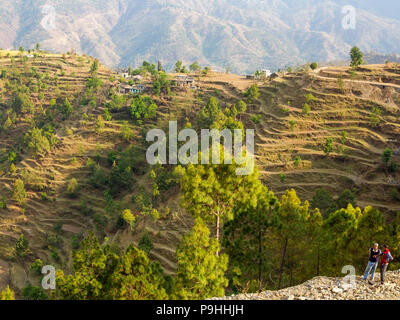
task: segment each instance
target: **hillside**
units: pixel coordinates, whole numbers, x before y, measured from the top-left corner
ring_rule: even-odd
[[[21,288],[39,277],[30,271],[31,262],[39,258],[66,270],[71,270],[70,250],[77,247],[89,230],[95,230],[98,236],[122,247],[139,243],[146,234],[154,246],[148,256],[159,261],[167,274],[174,275],[176,268],[175,249],[181,238],[193,226],[193,217],[179,205],[179,183],[171,176],[172,166],[155,168],[161,196],[153,197],[151,168],[145,161],[145,133],[150,127],[166,128],[169,120],[178,120],[179,126],[184,127],[187,122],[194,123],[199,112],[211,97],[216,97],[224,108],[229,108],[239,100],[246,99],[244,92],[253,84],[257,83],[261,94],[240,116],[245,128],[256,128],[256,160],[263,182],[278,195],[293,187],[302,200],[311,200],[316,189],[323,187],[331,192],[336,200],[344,189],[352,189],[359,207],[373,206],[385,213],[386,221],[392,221],[400,208],[399,173],[386,167],[382,161],[382,154],[386,147],[393,150],[392,163],[398,163],[400,154],[397,144],[399,140],[400,68],[399,64],[367,65],[353,71],[346,67],[333,67],[282,74],[273,81],[254,81],[232,74],[193,75],[197,82],[197,90],[172,88],[169,94],[154,95],[152,78],[148,74],[143,81],[148,95],[157,106],[155,115],[133,120],[129,109],[135,98],[116,94],[111,86],[120,77],[101,63],[95,72],[90,70],[95,60],[87,55],[38,53],[30,58],[27,53],[0,51],[0,70],[5,72],[0,81],[1,97],[0,170],[0,289],[10,282],[14,288]],[[23,259],[14,255],[15,244],[22,232],[29,241],[30,253]],[[134,230],[119,222],[120,211],[128,208],[135,214],[137,223]],[[22,180],[26,190],[26,201],[19,201],[15,194],[17,180]],[[43,146],[35,138],[32,128],[37,128],[47,137],[50,144]],[[14,102],[16,91],[22,94],[21,109],[16,112]],[[323,152],[328,138],[333,140],[330,152]],[[156,208],[161,216],[154,220],[150,214]],[[71,191],[72,180],[79,186]],[[25,101],[28,95],[31,103]]]
[[[379,275],[378,273],[373,284],[370,284],[357,277],[355,283],[355,288],[350,286],[348,279],[340,278],[316,277],[298,286],[287,288],[277,291],[265,291],[258,294],[244,294],[220,298],[215,298],[212,300],[400,300],[400,293],[398,289],[400,279],[399,274],[399,270],[387,273],[387,281],[382,287],[377,280]]]
[[[64,52],[74,49],[78,52],[96,56],[108,66],[139,66],[144,59],[154,62],[160,59],[170,71],[177,60],[183,60],[186,65],[198,60],[201,65],[210,65],[224,69],[228,67],[234,73],[253,72],[258,69],[273,69],[284,68],[288,65],[300,65],[312,61],[328,61],[347,59],[347,53],[353,45],[359,46],[364,52],[375,51],[384,54],[399,53],[400,20],[396,13],[400,9],[397,0],[386,1],[384,6],[373,1],[356,0],[350,3],[356,10],[356,29],[345,30],[342,26],[343,14],[342,9],[348,2],[341,0],[306,0],[301,2],[292,0],[277,0],[260,1],[252,0],[216,1],[112,0],[83,1],[79,0],[57,2],[48,7],[47,1],[17,0],[11,2],[2,0],[0,4],[3,9],[0,15],[0,48],[33,48],[39,41],[43,48],[52,52]]]

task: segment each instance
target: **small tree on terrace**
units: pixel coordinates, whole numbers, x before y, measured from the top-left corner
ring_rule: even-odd
[[[383,151],[382,156],[382,160],[385,164],[387,166],[392,156],[392,150],[389,148],[387,148]]]
[[[24,183],[21,179],[17,179],[15,182],[13,193],[13,198],[17,203],[21,205],[26,201],[27,195],[25,188]]]
[[[356,46],[352,48],[350,52],[351,61],[350,66],[353,67],[357,67],[363,63],[362,57],[363,59],[363,54],[358,47],[357,48]]]
[[[259,93],[258,85],[254,84],[247,90],[245,95],[247,96],[248,100],[250,103],[254,101],[255,100],[257,100],[260,94]]]
[[[310,68],[313,70],[314,70],[318,68],[318,63],[317,62],[313,62],[310,64]]]

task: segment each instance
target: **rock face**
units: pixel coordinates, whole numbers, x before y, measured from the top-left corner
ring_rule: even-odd
[[[258,294],[242,294],[220,298],[213,298],[213,300],[400,300],[400,270],[388,272],[384,285],[380,285],[380,275],[378,271],[373,282],[364,281],[361,276],[357,276],[353,284],[345,278],[316,277],[300,285],[283,289],[278,291],[265,291]]]

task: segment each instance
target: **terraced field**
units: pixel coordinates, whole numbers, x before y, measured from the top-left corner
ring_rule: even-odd
[[[354,72],[346,67],[334,67],[322,68],[310,73],[286,74],[271,82],[259,82],[260,97],[249,109],[244,122],[247,128],[256,127],[256,159],[265,183],[278,194],[282,193],[288,188],[295,188],[303,199],[311,199],[316,188],[326,188],[336,196],[346,188],[356,191],[357,201],[360,206],[372,205],[384,211],[394,212],[400,210],[400,202],[392,198],[392,190],[399,188],[399,178],[398,173],[388,171],[382,161],[382,154],[385,148],[393,149],[393,161],[398,163],[400,152],[399,145],[400,69],[397,64],[367,65]],[[209,79],[205,84],[217,89],[229,100],[240,99],[243,88],[237,83],[247,83],[244,79],[240,82],[240,77],[227,76],[225,83],[222,76]],[[261,122],[255,125],[249,118],[255,113],[263,115]],[[333,150],[328,154],[323,151],[328,138],[332,139]],[[306,102],[310,109],[304,113],[303,108]],[[295,162],[296,157],[301,160]]]
[[[149,235],[154,245],[149,257],[160,261],[166,272],[172,274],[176,268],[175,249],[180,237],[192,227],[192,218],[179,205],[179,187],[166,191],[157,206],[160,211],[168,208],[169,214],[156,221],[149,217],[140,217],[134,231],[127,228],[118,230],[112,222],[101,226],[102,216],[113,222],[117,217],[108,212],[104,190],[91,188],[87,183],[89,172],[87,165],[88,159],[95,159],[104,170],[111,170],[106,165],[109,150],[121,150],[131,145],[141,146],[142,131],[153,126],[166,129],[169,120],[177,120],[182,127],[187,121],[194,123],[198,112],[210,96],[216,96],[223,106],[229,106],[244,98],[243,91],[255,82],[235,75],[212,74],[198,79],[198,91],[173,90],[169,96],[152,97],[158,106],[156,119],[141,124],[133,123],[125,112],[115,112],[99,131],[96,122],[97,117],[104,114],[106,103],[110,101],[107,92],[115,73],[101,65],[96,75],[104,82],[97,96],[95,105],[79,103],[84,96],[87,80],[91,77],[90,68],[94,58],[72,54],[58,55],[41,54],[22,63],[18,52],[7,54],[1,51],[0,70],[15,70],[21,74],[30,72],[33,67],[47,86],[42,97],[36,92],[29,93],[35,106],[33,111],[17,119],[9,130],[0,132],[0,148],[4,160],[0,168],[0,196],[6,199],[7,207],[0,210],[0,285],[10,282],[21,289],[33,275],[28,268],[35,257],[66,269],[70,268],[69,253],[75,240],[90,230],[96,230],[98,234],[122,246],[138,242],[145,232]],[[400,96],[400,66],[389,65],[364,66],[354,74],[346,68],[326,68],[311,72],[286,74],[270,82],[259,82],[260,96],[241,117],[246,128],[256,128],[256,160],[264,182],[278,194],[289,188],[295,188],[302,199],[311,199],[316,188],[324,187],[336,196],[346,188],[355,190],[359,206],[372,205],[386,211],[389,219],[400,207],[400,202],[393,198],[392,191],[399,187],[399,174],[386,169],[380,156],[386,147],[394,150],[393,161],[399,162],[400,123],[399,118]],[[58,122],[53,131],[60,142],[46,154],[37,157],[20,148],[25,132],[29,129],[34,115],[49,109],[51,99],[59,100],[66,97],[75,102],[76,107],[70,118]],[[139,195],[139,189],[151,190],[151,182],[147,175],[136,174],[132,191],[117,194],[119,206],[134,210],[133,202]],[[28,238],[31,251],[30,261],[12,258],[12,248],[22,232]],[[15,178],[25,174],[27,201],[23,207],[12,199]],[[5,80],[0,79],[2,113],[7,112],[9,95]],[[71,198],[67,192],[67,184],[73,177],[80,183],[79,197]],[[13,174],[6,159],[12,149],[17,150],[20,158]],[[127,123],[134,136],[127,141],[121,138],[121,129]],[[331,138],[333,149],[328,153],[323,151],[327,138]],[[56,245],[48,238],[57,235],[63,239]],[[92,209],[90,214],[83,214],[83,203]],[[255,114],[261,115],[259,123],[250,119]],[[306,111],[302,111],[305,103],[310,107]]]

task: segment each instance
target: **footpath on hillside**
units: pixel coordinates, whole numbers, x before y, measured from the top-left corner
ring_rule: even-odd
[[[217,298],[211,300],[400,300],[400,270],[387,272],[384,286],[380,284],[380,274],[377,269],[374,280],[371,284],[363,280],[361,276],[356,276],[353,287],[347,277],[343,278],[316,277],[300,285],[276,291],[265,291],[258,294],[241,294],[227,297]]]

